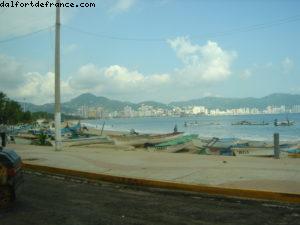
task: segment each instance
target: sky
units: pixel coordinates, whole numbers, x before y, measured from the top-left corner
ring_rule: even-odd
[[[261,97],[274,93],[283,93],[300,94],[300,1],[294,0],[210,0],[74,0],[75,3],[92,2],[96,4],[96,8],[76,8],[62,9],[61,44],[61,86],[62,102],[88,92],[96,95],[124,101],[138,102],[152,100],[166,103],[199,98],[207,96],[234,97]],[[0,90],[16,100],[41,104],[54,102],[54,86],[55,8],[30,8],[0,8]],[[26,0],[19,0],[19,2],[29,2]]]

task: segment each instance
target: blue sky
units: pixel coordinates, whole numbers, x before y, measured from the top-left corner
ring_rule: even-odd
[[[86,92],[121,100],[136,102],[146,100],[153,100],[166,102],[199,98],[205,96],[242,97],[260,97],[273,93],[300,93],[300,76],[299,72],[300,54],[300,9],[300,1],[256,0],[249,1],[225,0],[221,1],[191,0],[95,0],[96,8],[80,8],[63,10],[61,62],[62,98],[66,100]],[[54,9],[20,8],[0,9],[0,89],[13,98],[20,100],[24,99],[36,103],[53,102],[54,52],[54,29],[50,28],[38,33],[14,40],[10,39],[46,28],[54,24]]]

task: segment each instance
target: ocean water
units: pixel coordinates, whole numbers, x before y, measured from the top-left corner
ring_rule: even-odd
[[[276,114],[272,115],[268,114],[269,115],[250,115],[228,116],[205,116],[183,117],[161,117],[131,118],[117,118],[102,120],[89,120],[81,121],[85,124],[91,126],[101,129],[103,122],[105,122],[104,130],[127,131],[134,128],[136,132],[145,133],[164,133],[173,132],[174,126],[177,125],[178,131],[182,131],[188,134],[197,134],[201,137],[216,137],[221,138],[232,137],[253,140],[273,141],[273,134],[277,132],[280,134],[280,140],[293,141],[300,141],[300,114]],[[255,125],[249,126],[232,125],[232,123],[244,120],[255,122],[269,122],[269,125],[259,126]],[[295,121],[295,125],[286,127],[282,126],[274,127],[274,120],[282,121],[287,119]],[[185,122],[189,125],[186,127],[184,126]]]

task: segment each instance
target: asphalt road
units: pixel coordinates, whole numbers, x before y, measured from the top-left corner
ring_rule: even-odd
[[[300,205],[269,202],[264,202],[217,197],[186,192],[164,190],[151,188],[137,187],[106,183],[86,183],[81,180],[66,179],[44,175],[28,174],[25,174],[25,181],[22,194],[11,208],[5,210],[0,212],[0,225],[79,225],[83,224],[108,225],[133,224],[137,225],[144,224],[162,224],[166,225],[173,224],[185,224],[190,225],[194,224],[217,225],[237,224],[241,225],[266,224],[274,225],[278,224],[285,225],[295,225],[300,224]]]

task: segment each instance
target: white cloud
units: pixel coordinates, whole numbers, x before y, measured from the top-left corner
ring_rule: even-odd
[[[159,73],[145,74],[140,71],[131,69],[120,65],[112,65],[105,67],[100,67],[92,63],[80,66],[73,74],[66,79],[61,81],[61,89],[63,100],[67,100],[82,93],[88,92],[112,98],[134,101],[151,100],[160,100],[169,101],[182,98],[183,95],[187,98],[204,95],[207,86],[227,79],[231,73],[231,64],[237,54],[223,50],[217,43],[209,41],[205,45],[201,46],[192,44],[186,37],[167,41],[175,51],[183,66],[167,73]],[[10,78],[6,81],[12,88],[2,88],[9,96],[20,100],[24,98],[34,103],[40,103],[53,102],[54,98],[54,77],[53,73],[42,74],[37,72],[30,72],[24,71],[22,64],[6,56],[2,56],[0,63],[0,76],[7,74]],[[201,88],[201,93],[198,89]]]
[[[293,59],[292,61],[289,57],[286,57],[281,63],[283,71],[283,73],[288,73],[293,69],[294,65]]]
[[[24,66],[18,61],[12,58],[5,55],[0,55],[0,91],[4,92],[11,98],[18,100],[23,100],[24,98],[28,101],[39,104],[50,102],[53,102],[54,98],[54,73],[41,74],[37,72],[25,72]],[[74,93],[69,86],[68,81],[62,81],[61,83],[62,93],[65,99],[72,97]]]
[[[242,72],[240,76],[242,79],[247,79],[251,77],[252,75],[252,71],[250,69],[246,69],[243,71]]]
[[[187,37],[179,37],[172,40],[168,40],[168,42],[178,57],[182,62],[184,66],[180,69],[177,69],[177,77],[182,78],[189,84],[196,84],[206,82],[208,83],[220,81],[227,79],[231,73],[231,65],[233,61],[237,55],[235,52],[229,52],[222,49],[216,42],[208,41],[207,44],[202,46],[198,45],[193,45]]]
[[[25,83],[16,90],[17,94],[13,97],[20,99],[26,99],[26,101],[33,102],[37,104],[42,104],[52,102],[54,102],[54,73],[50,72],[45,74],[41,74],[37,72],[29,72],[24,75],[25,79]],[[71,98],[76,94],[75,90],[70,88],[68,79],[67,81],[61,80],[61,91],[62,101],[67,100]]]
[[[8,90],[12,88],[14,88],[22,84],[23,80],[23,68],[21,64],[14,59],[5,55],[0,55],[0,89],[4,89]]]
[[[112,65],[101,69],[94,64],[88,64],[80,67],[77,73],[70,80],[70,84],[71,88],[85,92],[91,92],[96,94],[117,97],[122,96],[131,99],[157,99],[161,98],[170,99],[183,94],[189,89],[189,92],[198,92],[199,87],[204,87],[227,79],[231,73],[231,65],[236,56],[236,53],[223,50],[216,42],[208,41],[206,45],[201,46],[192,44],[188,38],[179,37],[173,40],[167,40],[173,50],[175,50],[177,56],[181,61],[184,67],[173,70],[167,73],[157,74],[150,74],[146,75],[136,70],[131,70],[123,66],[117,65]]]
[[[123,13],[121,12],[126,12],[131,8],[134,6],[137,1],[135,0],[116,0],[111,7],[109,11],[110,13],[114,14]]]
[[[14,36],[21,35],[36,31],[51,26],[55,24],[55,7],[40,8],[42,7],[37,8],[27,6],[29,7],[20,7],[8,8],[0,14],[0,38],[4,38]],[[67,23],[72,17],[76,9],[70,9],[62,8],[62,23]],[[26,3],[32,1],[30,0],[19,0],[20,3]],[[31,0],[35,3],[39,0]],[[54,2],[53,0],[49,2]]]
[[[93,64],[81,66],[77,74],[70,79],[70,87],[77,90],[81,90],[83,92],[92,92],[96,94],[104,94],[104,93],[115,96],[122,94],[140,93],[142,90],[143,94],[152,92],[169,83],[170,81],[170,76],[167,74],[154,74],[146,76],[135,70],[130,70],[124,67],[118,65],[114,65],[104,68],[100,68]]]

